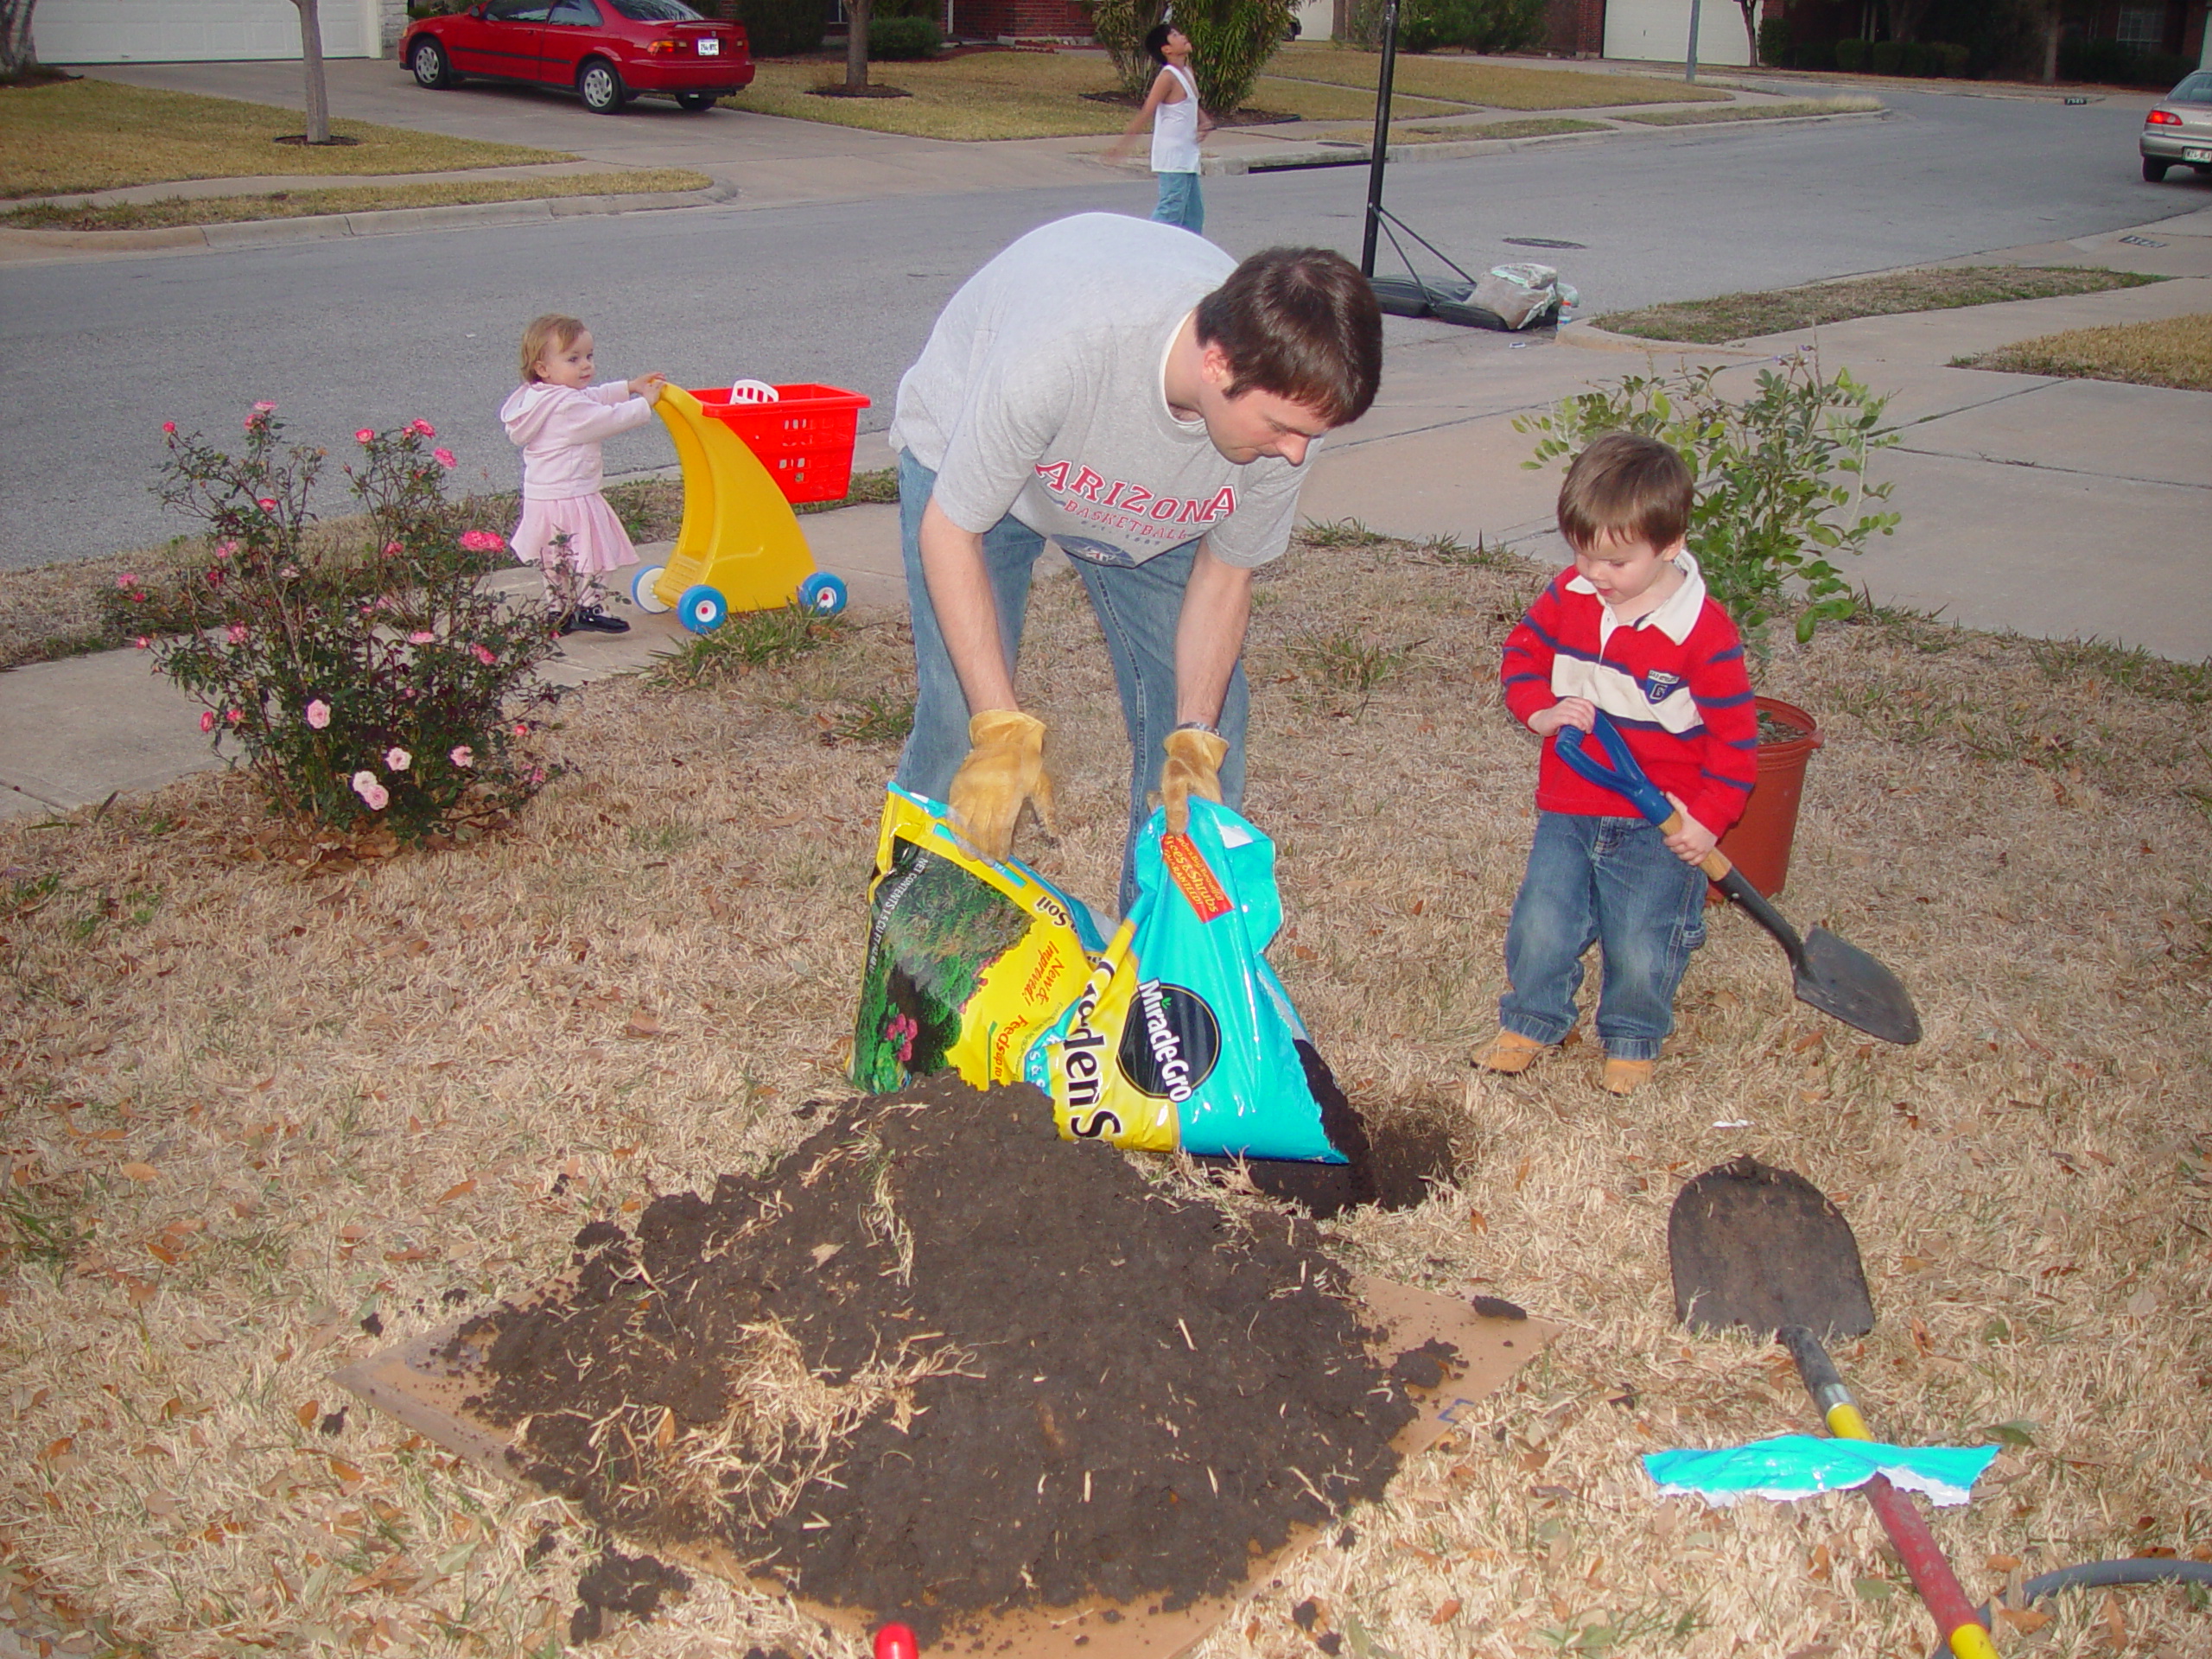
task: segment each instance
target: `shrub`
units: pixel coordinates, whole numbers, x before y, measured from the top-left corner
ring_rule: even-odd
[[[817,51],[821,48],[828,23],[827,8],[820,0],[737,0],[737,18],[747,26],[752,53],[757,56],[785,56]]]
[[[1448,47],[1460,47],[1487,53],[1510,52],[1535,44],[1544,35],[1546,12],[1540,0],[1401,0],[1398,42],[1402,49],[1421,54]],[[1352,10],[1348,27],[1351,43],[1370,48],[1380,47],[1383,0],[1361,0]]]
[[[1858,37],[1847,37],[1835,41],[1834,56],[1835,67],[1840,72],[1855,73],[1864,72],[1867,67],[1868,42]]]
[[[2175,54],[2144,51],[2113,41],[2063,41],[2059,48],[2058,74],[2062,79],[2113,85],[2170,87],[2196,67],[2193,60]]]
[[[909,16],[871,19],[868,34],[868,56],[875,60],[913,60],[931,58],[944,42],[942,31],[931,17]]]
[[[1294,10],[1293,0],[1185,0],[1175,7],[1175,22],[1192,43],[1192,67],[1202,107],[1220,116],[1233,113],[1247,99],[1266,61],[1287,38]]]
[[[1125,94],[1139,99],[1145,97],[1159,67],[1143,47],[1143,38],[1166,15],[1168,0],[1088,0],[1095,39],[1106,49]]]
[[[169,454],[156,490],[164,505],[200,520],[207,541],[179,543],[180,557],[162,579],[118,576],[116,591],[158,669],[204,704],[201,724],[218,752],[234,743],[273,811],[303,828],[385,829],[407,842],[495,822],[526,802],[548,776],[523,747],[530,714],[556,695],[531,678],[556,641],[541,612],[519,613],[476,584],[485,554],[501,545],[489,532],[463,531],[442,490],[450,454],[424,448],[435,431],[422,420],[390,432],[359,431],[360,460],[344,469],[365,515],[366,541],[350,547],[317,525],[309,502],[324,454],[302,446],[280,454],[274,404],[257,404],[245,419],[245,452],[237,458],[167,423]]]
[[[1902,73],[1904,59],[1904,44],[1894,41],[1884,41],[1872,43],[1867,50],[1867,67],[1870,72],[1877,75],[1893,76]]]
[[[1790,67],[1802,70],[1824,72],[1838,69],[1836,41],[1824,40],[1802,43],[1793,48],[1790,59]]]
[[[1887,499],[1891,486],[1866,480],[1867,457],[1898,441],[1877,428],[1886,403],[1845,372],[1824,380],[1816,361],[1798,354],[1780,372],[1761,370],[1753,397],[1734,404],[1716,390],[1713,366],[1662,377],[1637,377],[1567,399],[1549,416],[1516,418],[1516,429],[1541,434],[1529,467],[1579,453],[1594,436],[1619,429],[1655,435],[1680,451],[1697,480],[1699,493],[1687,539],[1713,597],[1727,610],[1748,640],[1760,641],[1767,621],[1784,605],[1798,604],[1796,637],[1807,640],[1821,620],[1847,618],[1857,609],[1854,595],[1830,556],[1859,554],[1872,533],[1891,534],[1898,515],[1861,510]]]
[[[1781,67],[1790,63],[1794,43],[1792,26],[1786,16],[1769,15],[1762,17],[1757,33],[1757,48],[1759,63],[1770,67]]]
[[[1941,60],[1934,73],[1948,78],[1963,78],[1967,74],[1972,54],[1970,47],[1961,43],[1936,43],[1930,48]]]

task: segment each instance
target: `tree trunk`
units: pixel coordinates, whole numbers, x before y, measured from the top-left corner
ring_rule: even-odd
[[[1746,33],[1748,46],[1748,64],[1754,67],[1760,66],[1757,18],[1760,0],[1738,0]]]
[[[874,0],[846,0],[849,35],[847,59],[846,89],[855,92],[863,91],[868,86],[868,37]]]
[[[319,21],[319,0],[293,0],[300,13],[306,95],[306,142],[310,144],[327,144],[330,142],[329,114]]]
[[[2042,57],[2041,79],[2044,84],[2055,83],[2057,79],[2058,50],[2063,22],[2061,0],[2045,0],[2044,10],[2044,35]]]
[[[36,62],[31,40],[31,20],[35,0],[0,0],[0,76],[16,77]]]
[[[1887,0],[1891,39],[1903,42],[1916,41],[1920,39],[1922,26],[1930,5],[1930,0]]]

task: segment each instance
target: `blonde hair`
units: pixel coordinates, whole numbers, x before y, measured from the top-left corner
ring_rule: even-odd
[[[558,314],[546,314],[533,320],[526,326],[521,340],[520,365],[522,378],[526,385],[539,380],[536,365],[551,352],[565,349],[586,331],[586,327],[579,319]]]

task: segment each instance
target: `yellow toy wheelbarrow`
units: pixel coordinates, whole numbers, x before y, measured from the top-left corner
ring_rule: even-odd
[[[869,405],[868,397],[835,387],[809,384],[772,386],[742,381],[734,387],[691,391],[669,385],[654,405],[675,441],[686,494],[680,532],[666,565],[644,565],[632,578],[630,595],[641,610],[674,612],[685,629],[702,634],[720,626],[732,610],[773,609],[792,602],[828,615],[844,608],[848,588],[838,576],[816,569],[791,505],[841,499],[849,490],[859,410]]]

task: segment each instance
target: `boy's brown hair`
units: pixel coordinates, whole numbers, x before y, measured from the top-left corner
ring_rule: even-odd
[[[565,349],[586,331],[586,327],[579,319],[558,314],[547,314],[536,318],[526,326],[522,338],[520,353],[521,377],[526,385],[537,382],[537,365],[550,352]]]
[[[1331,250],[1282,247],[1263,251],[1244,260],[1221,287],[1201,300],[1196,310],[1196,334],[1201,344],[1222,346],[1233,373],[1225,395],[1234,398],[1256,388],[1317,411],[1332,428],[1357,420],[1371,405],[1379,385],[1382,352],[1381,315],[1372,289],[1357,268]]]
[[[1617,542],[1633,539],[1662,551],[1683,540],[1694,500],[1694,479],[1676,449],[1656,438],[1617,430],[1594,440],[1571,464],[1557,499],[1557,518],[1561,535],[1576,552],[1588,551],[1609,531]]]

